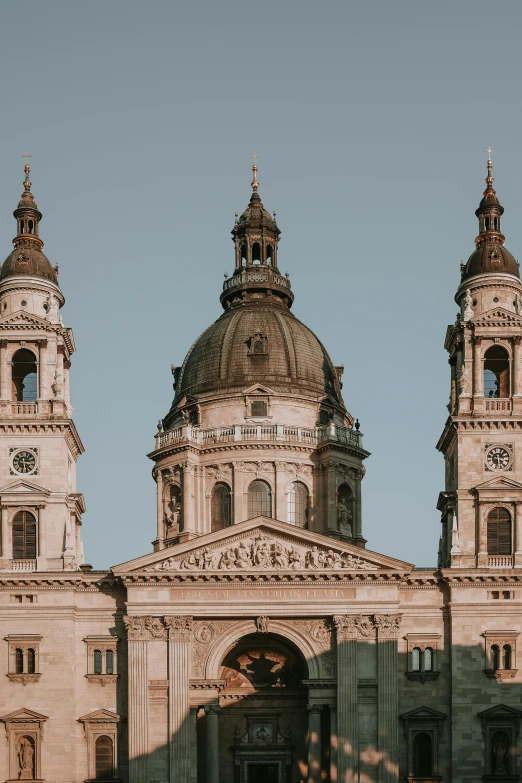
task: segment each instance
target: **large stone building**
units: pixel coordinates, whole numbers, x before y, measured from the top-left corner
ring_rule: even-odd
[[[157,527],[153,552],[102,573],[84,564],[81,536],[82,495],[76,491],[75,464],[83,449],[71,417],[69,386],[73,337],[58,313],[64,302],[56,271],[41,250],[40,219],[26,168],[24,191],[15,213],[18,235],[0,273],[0,618],[0,722],[0,779],[61,783],[120,780],[138,783],[363,783],[374,781],[517,781],[522,771],[521,704],[522,498],[522,288],[518,264],[505,247],[500,224],[502,213],[488,163],[487,187],[479,207],[476,249],[462,269],[456,300],[462,312],[445,336],[451,373],[448,419],[438,445],[446,463],[446,485],[439,499],[442,530],[438,568],[421,569],[367,549],[361,512],[361,483],[367,456],[359,429],[341,397],[342,367],[334,365],[319,339],[293,315],[291,282],[278,266],[279,225],[261,203],[255,165],[250,202],[232,230],[236,264],[220,295],[224,313],[194,343],[181,367],[173,368],[175,398],[159,429],[152,454],[157,492]]]

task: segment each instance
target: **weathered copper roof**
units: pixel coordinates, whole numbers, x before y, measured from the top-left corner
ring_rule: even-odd
[[[462,277],[462,281],[473,276],[486,273],[503,273],[510,274],[518,278],[520,277],[520,272],[518,263],[506,247],[500,244],[487,242],[479,245],[469,258],[463,270]]]
[[[277,305],[247,303],[243,306],[228,310],[196,340],[184,361],[176,386],[176,395],[173,408],[183,396],[206,397],[231,391],[240,391],[257,383],[265,385],[277,392],[288,392],[313,396],[319,398],[327,394],[343,405],[339,383],[336,372],[327,351],[312,331],[296,318],[287,308]],[[265,336],[266,354],[253,354],[251,350],[251,338],[257,333]]]

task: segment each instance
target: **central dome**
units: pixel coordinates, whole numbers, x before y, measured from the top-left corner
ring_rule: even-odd
[[[228,310],[197,339],[186,356],[177,381],[173,409],[186,394],[198,398],[240,391],[258,382],[278,392],[294,393],[319,398],[329,395],[343,407],[340,385],[335,368],[326,350],[315,334],[283,306],[248,303],[242,306]]]

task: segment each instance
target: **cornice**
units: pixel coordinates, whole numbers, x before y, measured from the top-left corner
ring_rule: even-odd
[[[299,572],[291,571],[257,572],[208,572],[154,571],[138,571],[119,575],[124,585],[136,587],[146,587],[159,584],[224,585],[231,587],[237,585],[241,586],[245,584],[296,585],[311,587],[351,584],[397,584],[404,578],[404,574],[399,572],[351,572],[331,571],[327,573],[323,572]]]
[[[78,457],[85,451],[84,447],[74,423],[72,419],[62,419],[58,420],[50,416],[46,417],[32,418],[15,417],[7,419],[5,418],[0,421],[0,433],[5,434],[46,434],[50,432],[56,432],[65,434],[66,443],[74,457]]]

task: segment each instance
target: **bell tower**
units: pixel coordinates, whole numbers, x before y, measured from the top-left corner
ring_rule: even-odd
[[[69,390],[69,373],[74,345],[73,332],[64,325],[59,311],[65,300],[58,284],[58,266],[53,267],[43,252],[39,231],[42,216],[31,191],[29,156],[26,152],[24,191],[14,213],[17,229],[13,250],[1,266],[0,274],[0,571],[45,571],[76,570],[83,561],[83,550],[80,532],[81,514],[85,510],[83,496],[76,492],[76,460],[84,450],[73,422]]]
[[[455,323],[447,328],[445,347],[449,354],[450,382],[449,417],[437,446],[445,457],[445,491],[440,494],[438,507],[442,515],[442,531],[438,565],[445,567],[509,568],[522,566],[522,377],[521,354],[522,332],[522,287],[518,263],[504,245],[505,238],[501,230],[501,218],[504,211],[493,187],[491,149],[488,149],[486,188],[476,213],[479,223],[479,233],[475,240],[476,249],[465,264],[461,264],[461,281],[455,297],[460,309]]]

